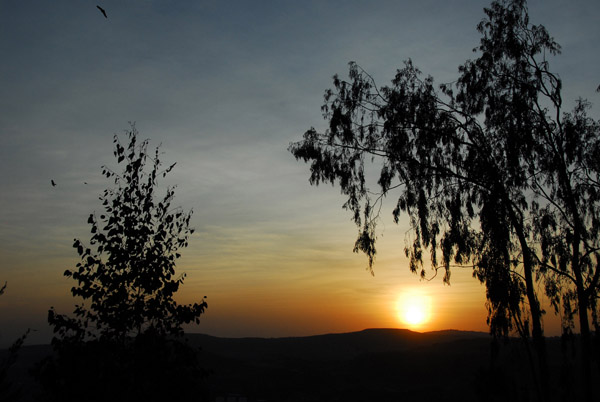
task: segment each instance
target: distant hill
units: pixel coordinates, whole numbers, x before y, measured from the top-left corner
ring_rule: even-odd
[[[225,357],[243,359],[264,359],[272,357],[313,360],[319,361],[338,360],[349,360],[365,354],[388,352],[398,352],[425,347],[440,343],[445,343],[462,340],[481,339],[491,340],[488,333],[452,330],[419,333],[405,329],[367,329],[357,332],[329,334],[302,337],[266,338],[223,338],[200,334],[187,334],[190,344],[200,347],[205,351]]]
[[[489,364],[491,337],[485,333],[452,330],[422,333],[399,329],[369,329],[358,332],[301,337],[279,338],[221,338],[196,334],[188,335],[189,342],[202,348],[201,359],[212,372],[208,380],[212,395],[227,400],[227,396],[241,395],[250,400],[283,401],[391,401],[413,400],[426,401],[453,400],[478,401],[475,383],[478,370],[484,370]]]
[[[206,381],[212,401],[252,402],[257,401],[366,401],[480,401],[533,400],[528,362],[521,340],[513,340],[507,344],[498,343],[492,360],[492,337],[486,333],[451,330],[421,333],[400,329],[369,329],[357,332],[301,337],[275,338],[222,338],[200,334],[187,334],[188,343],[199,348],[200,363],[211,372]],[[576,378],[575,363],[564,360],[563,346],[558,338],[547,338],[552,377],[550,383],[557,400],[577,400],[566,396],[572,395]],[[28,368],[52,351],[48,345],[22,347],[12,374],[17,383],[22,383],[25,395],[36,387],[27,376]],[[573,372],[567,379],[564,373]]]

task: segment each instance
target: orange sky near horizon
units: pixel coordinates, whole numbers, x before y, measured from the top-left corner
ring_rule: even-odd
[[[454,329],[489,332],[486,322],[485,289],[466,268],[452,270],[451,285],[443,285],[440,275],[428,282],[409,272],[403,250],[405,227],[393,224],[386,225],[378,241],[378,253],[372,277],[366,269],[368,259],[362,254],[351,253],[355,233],[355,226],[345,218],[345,211],[340,209],[337,223],[335,218],[331,220],[336,237],[314,225],[314,232],[303,238],[275,233],[268,239],[240,229],[234,237],[221,238],[217,227],[192,235],[189,247],[183,250],[177,266],[177,273],[185,272],[187,276],[175,299],[182,303],[191,303],[207,296],[208,308],[199,325],[187,325],[186,331],[226,337],[282,337],[358,331],[368,328],[405,328],[420,332]],[[35,329],[27,343],[48,343],[51,334],[45,321],[48,307],[53,306],[61,313],[72,314],[74,300],[69,293],[73,280],[62,277],[62,271],[77,264],[76,252],[66,242],[46,259],[47,265],[43,272],[16,260],[7,291],[0,301],[0,317],[14,316],[6,327],[15,327],[17,332],[3,331],[0,341],[5,344],[28,327]],[[428,319],[423,323],[412,325],[404,320],[401,313],[403,296],[413,294],[423,295],[429,299]],[[560,335],[559,320],[549,311],[545,318],[546,335]],[[89,238],[87,225],[79,227],[81,239]]]
[[[186,331],[229,337],[249,336],[270,337],[316,335],[324,333],[357,331],[368,328],[407,328],[419,331],[450,329],[486,331],[483,287],[465,271],[453,273],[451,286],[442,285],[441,276],[427,283],[409,272],[402,250],[394,249],[403,240],[393,235],[402,232],[394,224],[379,241],[380,254],[374,267],[375,276],[371,276],[366,269],[367,260],[364,255],[350,252],[355,230],[351,222],[342,219],[338,229],[346,227],[338,238],[322,239],[315,233],[313,239],[281,239],[277,247],[269,250],[247,239],[243,242],[229,241],[239,245],[220,254],[207,233],[192,236],[189,248],[183,250],[176,272],[186,272],[187,277],[175,298],[181,303],[192,303],[207,295],[208,307],[199,326],[187,326]],[[0,342],[7,342],[19,332],[29,327],[36,329],[28,343],[49,341],[49,330],[45,321],[48,307],[53,306],[61,313],[72,314],[74,301],[70,294],[72,280],[61,276],[63,271],[77,263],[76,253],[67,243],[56,252],[56,257],[46,259],[46,269],[40,272],[26,263],[15,261],[7,290],[0,300],[0,316],[14,316],[12,324],[4,326],[18,328],[14,334],[3,331]],[[431,317],[425,324],[412,327],[401,320],[398,311],[398,301],[401,295],[416,290],[431,297]],[[81,238],[85,240],[87,228],[82,226]],[[248,255],[248,247],[256,251]],[[212,241],[224,241],[217,236]],[[58,257],[66,254],[72,257]]]
[[[175,298],[181,303],[192,303],[207,295],[208,308],[199,325],[187,325],[186,331],[226,337],[282,337],[358,331],[368,328],[406,328],[421,332],[451,329],[489,332],[486,322],[485,289],[467,268],[453,268],[450,285],[443,285],[441,273],[429,282],[408,271],[408,261],[404,254],[404,237],[407,227],[382,220],[380,234],[377,243],[378,250],[373,277],[367,270],[366,255],[351,252],[357,230],[343,209],[322,211],[312,208],[313,216],[295,232],[277,230],[278,224],[268,222],[248,228],[205,227],[191,236],[188,248],[180,250],[183,257],[178,261],[176,272],[188,275]],[[64,240],[49,254],[42,245],[30,249],[27,256],[17,254],[5,263],[10,266],[8,290],[0,299],[0,317],[11,317],[1,333],[0,342],[5,345],[28,328],[36,329],[27,343],[47,343],[52,335],[46,321],[47,309],[53,305],[59,313],[72,314],[74,301],[70,293],[73,280],[61,276],[65,269],[75,267],[77,256],[62,228],[56,228]],[[413,325],[403,320],[399,303],[406,294],[426,295],[430,303],[429,318],[421,324]],[[560,335],[560,320],[546,307],[548,313],[544,318],[546,335]],[[329,202],[339,205],[343,197],[330,187],[318,188],[307,186],[307,199],[314,192],[329,193]],[[74,236],[86,241],[89,237],[89,228],[83,216]],[[44,260],[44,271],[30,263]],[[192,224],[201,220],[200,214],[194,214]],[[321,227],[320,222],[327,221],[327,227]],[[10,333],[6,328],[16,329]]]

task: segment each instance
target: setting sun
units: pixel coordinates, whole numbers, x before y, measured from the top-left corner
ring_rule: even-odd
[[[409,329],[416,329],[421,327],[429,321],[431,316],[431,301],[429,296],[416,290],[413,290],[402,293],[397,302],[397,309],[398,317]]]

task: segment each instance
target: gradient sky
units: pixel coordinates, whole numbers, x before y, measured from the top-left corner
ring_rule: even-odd
[[[309,167],[295,160],[286,148],[309,128],[325,129],[319,106],[334,73],[346,74],[348,61],[356,61],[384,86],[407,57],[439,83],[455,80],[458,65],[471,57],[480,37],[475,29],[489,1],[212,1],[56,1],[0,0],[0,282],[8,281],[7,293],[0,297],[0,346],[5,346],[29,327],[36,329],[28,343],[48,342],[50,334],[45,318],[50,305],[63,313],[72,313],[71,281],[61,274],[78,262],[72,238],[90,239],[87,215],[100,209],[99,195],[110,183],[100,175],[100,165],[114,166],[111,136],[123,133],[134,120],[142,138],[150,138],[152,147],[161,143],[165,162],[178,162],[166,184],[177,184],[175,204],[194,211],[192,223],[196,230],[177,267],[188,275],[177,299],[186,304],[207,295],[209,307],[199,326],[187,330],[222,336],[285,336],[361,330],[368,327],[404,327],[397,317],[397,301],[404,293],[419,292],[431,297],[431,321],[417,330],[459,329],[487,331],[484,288],[466,271],[454,271],[451,286],[443,286],[440,277],[425,283],[409,272],[402,252],[407,224],[394,225],[389,207],[383,214],[374,278],[366,271],[367,257],[351,252],[357,232],[337,187],[308,185]],[[543,24],[563,47],[563,55],[551,60],[551,68],[563,78],[565,104],[570,105],[580,96],[598,104],[600,27],[598,0],[530,1],[530,20]],[[546,317],[546,333],[557,334],[556,319]],[[95,6],[99,3],[109,15],[106,20]],[[597,118],[599,104],[591,114]]]

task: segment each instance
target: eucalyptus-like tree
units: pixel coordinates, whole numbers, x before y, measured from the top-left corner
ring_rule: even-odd
[[[366,253],[372,271],[376,253],[377,225],[383,199],[398,194],[393,216],[397,223],[406,213],[411,229],[405,250],[411,271],[426,275],[426,258],[435,272],[442,269],[444,282],[450,282],[452,266],[472,267],[474,276],[486,285],[488,320],[492,334],[505,336],[514,330],[524,337],[532,336],[538,358],[536,378],[542,398],[546,391],[547,367],[541,307],[537,290],[542,283],[556,310],[564,309],[565,328],[571,328],[573,314],[578,313],[584,353],[582,377],[590,394],[590,315],[597,324],[599,237],[599,124],[586,116],[587,102],[579,100],[573,112],[562,111],[561,80],[549,70],[548,56],[560,54],[560,47],[543,26],[530,24],[525,0],[498,0],[485,9],[486,18],[477,26],[481,36],[476,58],[459,66],[459,78],[452,84],[435,85],[432,76],[424,77],[409,59],[388,86],[378,87],[372,76],[351,62],[348,81],[334,75],[334,88],[326,91],[322,111],[330,126],[324,133],[310,128],[301,140],[288,147],[295,157],[311,164],[310,184],[337,183],[348,198],[344,206],[352,212],[359,231],[354,250]],[[378,190],[372,190],[365,174],[367,161],[380,161]]]
[[[187,305],[179,305],[174,298],[186,275],[175,275],[175,263],[180,256],[178,249],[188,246],[188,236],[194,232],[189,226],[191,213],[171,206],[175,190],[169,187],[161,198],[156,194],[158,181],[169,173],[175,164],[163,170],[158,146],[153,154],[147,152],[148,140],[139,142],[134,125],[128,132],[128,143],[125,147],[114,136],[115,156],[119,164],[126,164],[120,175],[104,165],[102,174],[114,182],[115,187],[107,189],[100,198],[104,211],[99,215],[92,213],[88,219],[92,235],[88,245],[76,238],[73,245],[81,259],[75,268],[66,270],[63,275],[76,281],[70,292],[82,302],[76,306],[73,317],[59,314],[51,307],[48,319],[56,334],[52,342],[57,356],[40,367],[40,377],[50,397],[60,400],[154,400],[158,398],[179,399],[192,395],[197,398],[197,385],[202,373],[196,360],[196,352],[182,340],[184,323],[197,322],[207,306],[206,299]]]

